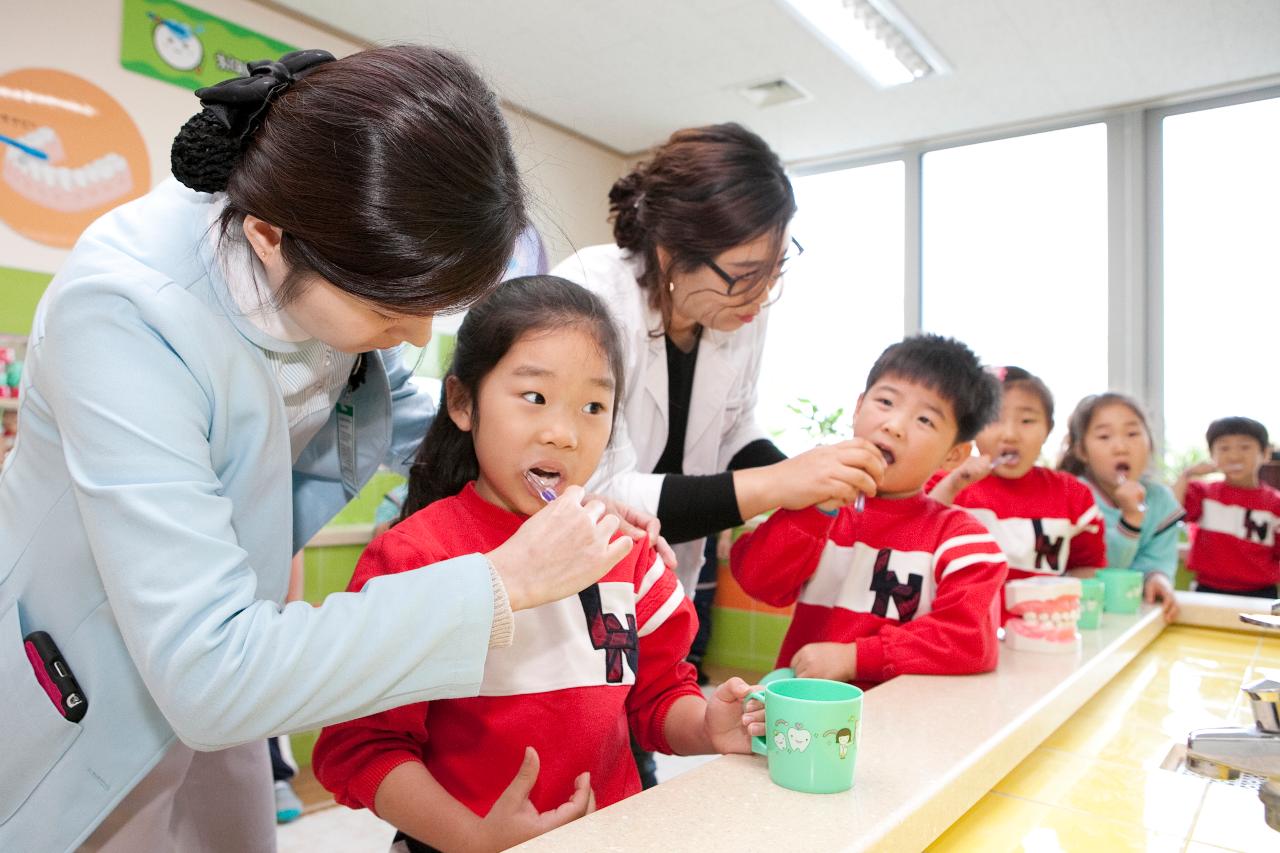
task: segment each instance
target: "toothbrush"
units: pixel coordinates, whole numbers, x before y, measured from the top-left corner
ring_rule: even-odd
[[[860,513],[864,512],[865,508],[865,494],[860,492],[855,499],[854,508],[855,512]]]
[[[547,486],[541,478],[529,471],[525,471],[524,475],[526,479],[534,488],[538,495],[545,503],[549,503],[557,498],[557,494],[554,490]]]
[[[1015,464],[1020,458],[1017,453],[1005,453],[992,460],[990,464],[990,471],[1005,464]]]
[[[1128,466],[1123,464],[1116,469],[1117,485],[1123,485],[1127,480]],[[1138,511],[1145,514],[1147,510],[1147,503],[1144,501],[1138,504]]]
[[[30,156],[43,160],[48,160],[48,154],[15,139],[4,135],[0,135],[0,143],[9,145]]]

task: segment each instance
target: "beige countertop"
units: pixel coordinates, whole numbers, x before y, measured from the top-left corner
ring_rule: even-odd
[[[764,757],[726,755],[643,793],[515,848],[530,851],[730,850],[843,851],[924,849],[1134,658],[1164,629],[1158,608],[1148,606],[1136,616],[1105,615],[1103,629],[1083,632],[1083,650],[1079,656],[1003,651],[996,672],[964,677],[901,676],[866,693],[854,789],[840,795],[809,795],[786,790],[770,782]],[[1180,624],[1248,631],[1236,615],[1244,610],[1264,612],[1269,601],[1199,593],[1180,593]]]
[[[1106,615],[1102,630],[1086,631],[1080,656],[1003,651],[996,672],[963,677],[901,676],[868,692],[864,700],[863,725],[853,790],[839,795],[808,795],[784,789],[771,783],[763,756],[724,756],[632,798],[519,846],[518,850],[717,850],[768,849],[798,851],[920,850],[940,834],[1138,654],[1164,628],[1157,607],[1135,616]]]

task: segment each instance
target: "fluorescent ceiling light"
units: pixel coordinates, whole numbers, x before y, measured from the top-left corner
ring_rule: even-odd
[[[948,72],[950,68],[936,51],[889,0],[781,0],[782,5],[879,87],[889,87]]]

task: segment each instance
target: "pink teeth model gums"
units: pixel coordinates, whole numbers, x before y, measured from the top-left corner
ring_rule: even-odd
[[[1081,638],[1077,628],[1080,612],[1081,584],[1077,578],[1055,578],[1041,577],[1014,580],[1007,583],[1004,591],[1006,607],[1014,616],[1005,623],[1005,642],[1011,650],[1049,653],[1075,653],[1081,648]]]

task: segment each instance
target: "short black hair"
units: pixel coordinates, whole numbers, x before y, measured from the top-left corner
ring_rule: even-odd
[[[1238,416],[1216,419],[1209,425],[1206,435],[1206,439],[1210,450],[1217,439],[1227,436],[1236,435],[1251,437],[1258,441],[1261,449],[1265,453],[1269,445],[1268,432],[1263,424],[1250,418]]]
[[[923,334],[909,337],[888,347],[877,359],[868,376],[865,391],[869,389],[884,376],[893,375],[922,384],[941,396],[952,406],[957,426],[956,443],[970,440],[998,416],[1001,392],[997,379],[982,367],[978,358],[970,348],[958,340],[933,334]]]

